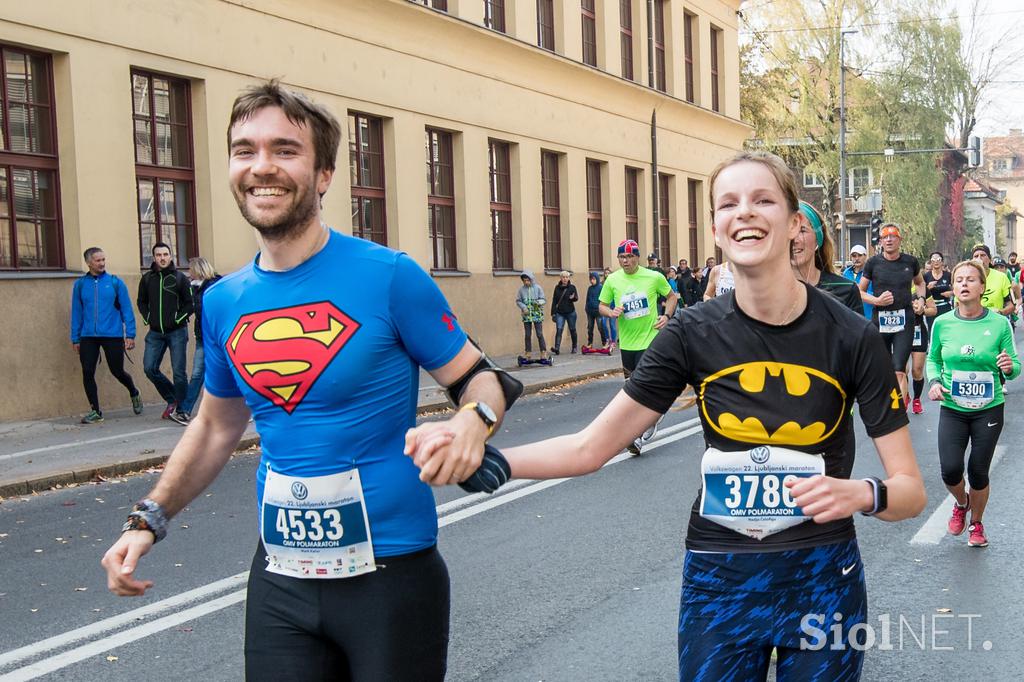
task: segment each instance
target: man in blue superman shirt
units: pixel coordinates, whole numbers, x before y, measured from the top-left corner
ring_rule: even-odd
[[[252,263],[220,281],[205,294],[203,317],[207,396],[151,493],[134,507],[121,537],[103,558],[110,590],[121,595],[142,595],[153,583],[133,578],[140,557],[165,534],[167,521],[217,477],[253,414],[264,449],[256,481],[261,539],[250,571],[246,615],[246,677],[250,680],[442,680],[445,672],[448,634],[449,588],[447,569],[436,548],[437,520],[431,489],[419,480],[419,470],[403,453],[405,431],[414,426],[419,367],[427,368],[461,408],[437,437],[456,451],[440,473],[453,482],[463,480],[480,465],[484,443],[522,387],[492,364],[467,338],[434,281],[407,255],[330,230],[320,219],[320,199],[331,184],[341,132],[337,120],[323,107],[273,82],[247,90],[235,101],[228,129],[230,186],[243,216],[256,229],[260,251]]]

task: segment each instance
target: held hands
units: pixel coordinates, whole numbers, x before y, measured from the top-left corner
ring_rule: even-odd
[[[107,573],[108,590],[119,596],[142,596],[154,583],[149,580],[137,580],[132,576],[140,558],[148,552],[154,543],[154,534],[147,530],[134,530],[124,532],[105,554],[101,562]]]
[[[996,364],[999,370],[1005,375],[1011,374],[1013,369],[1013,364],[1012,360],[1005,350],[999,352],[999,354],[996,359]]]
[[[859,479],[849,480],[820,475],[788,481],[784,484],[790,489],[791,497],[802,510],[805,515],[813,517],[814,522],[819,524],[850,517],[858,511],[870,511],[874,504],[873,491],[868,483]]]
[[[449,421],[427,423],[407,431],[404,451],[421,470],[419,477],[421,481],[434,486],[441,486],[464,481],[480,467],[483,456],[483,446],[488,435],[486,425],[473,411],[457,412]]]

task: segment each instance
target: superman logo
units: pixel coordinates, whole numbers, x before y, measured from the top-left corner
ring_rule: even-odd
[[[803,446],[815,445],[824,441],[834,433],[848,409],[846,393],[836,379],[816,369],[796,364],[761,361],[740,364],[716,372],[701,383],[699,397],[706,423],[716,432],[729,439],[746,443]]]
[[[226,344],[227,353],[238,373],[253,390],[291,414],[302,401],[316,381],[358,329],[360,325],[329,302],[324,301],[247,314],[239,319]]]

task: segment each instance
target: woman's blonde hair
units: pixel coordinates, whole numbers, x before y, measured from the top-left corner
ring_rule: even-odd
[[[951,271],[950,278],[951,282],[953,280],[958,269],[965,267],[973,267],[978,272],[980,281],[983,285],[987,283],[987,277],[983,266],[972,260],[965,260],[955,265]]]
[[[216,274],[215,270],[208,260],[202,257],[193,257],[189,262],[189,277],[194,280],[205,281],[214,278]]]
[[[773,154],[766,152],[741,152],[722,162],[712,171],[709,180],[709,203],[712,219],[714,215],[714,192],[716,180],[721,172],[732,165],[745,162],[759,163],[765,166],[773,175],[782,191],[791,212],[796,213],[799,209],[799,197],[796,177],[791,169],[784,160]]]

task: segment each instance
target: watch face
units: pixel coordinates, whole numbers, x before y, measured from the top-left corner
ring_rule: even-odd
[[[492,425],[497,421],[496,415],[490,406],[485,403],[477,401],[477,409],[486,420]]]

